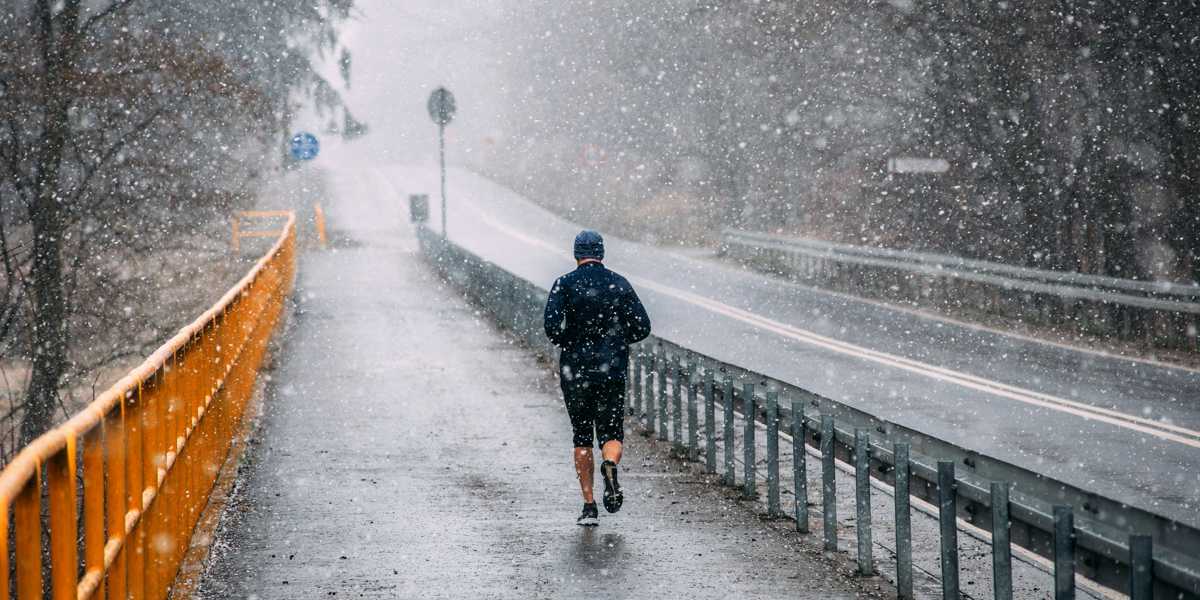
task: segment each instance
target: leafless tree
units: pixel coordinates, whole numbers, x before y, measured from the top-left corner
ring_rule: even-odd
[[[86,358],[77,351],[91,343],[96,330],[122,326],[145,329],[126,301],[148,286],[130,266],[149,251],[162,252],[254,191],[262,173],[281,165],[281,146],[294,114],[307,99],[357,125],[331,84],[318,75],[308,57],[337,47],[336,25],[350,16],[351,0],[234,3],[201,0],[185,3],[160,3],[147,0],[27,0],[0,12],[0,303],[0,343],[4,356],[26,358],[31,369],[21,411],[20,444],[32,440],[53,423],[65,376],[87,370],[130,351],[130,347],[99,349]]]

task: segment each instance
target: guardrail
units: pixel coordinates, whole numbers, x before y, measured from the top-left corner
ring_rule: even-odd
[[[295,217],[289,213],[275,243],[245,276],[214,305],[83,410],[26,446],[0,473],[0,600],[7,600],[14,589],[18,600],[109,598],[165,598],[187,548],[194,527],[228,451],[234,430],[253,391],[257,372],[291,286],[295,267]],[[48,554],[42,551],[44,533],[49,541]],[[15,545],[15,555],[9,552],[10,533]],[[43,579],[48,572],[49,591]]]
[[[721,253],[773,274],[788,276],[847,292],[897,300],[976,310],[1045,325],[1068,326],[1083,332],[1107,335],[1155,346],[1196,351],[1200,309],[1200,286],[1163,282],[1150,282],[1034,269],[938,254],[857,246],[753,232],[724,229],[722,235]]]
[[[704,457],[706,470],[716,473],[714,407],[721,406],[724,418],[724,482],[734,486],[732,447],[740,418],[744,449],[751,449],[743,459],[744,492],[755,493],[755,423],[767,426],[768,511],[783,517],[778,488],[780,423],[789,424],[794,442],[801,441],[821,451],[825,484],[822,491],[825,543],[835,545],[832,499],[835,456],[856,466],[859,511],[870,502],[868,475],[896,487],[898,583],[902,598],[911,588],[910,536],[905,540],[909,494],[941,506],[942,578],[946,598],[958,598],[956,517],[989,532],[997,542],[993,547],[997,598],[1011,597],[1010,550],[1004,539],[1055,561],[1056,598],[1072,597],[1075,573],[1136,598],[1200,598],[1200,530],[1120,503],[912,430],[763,374],[692,351],[657,335],[638,346],[631,367],[631,405],[664,440],[671,434],[692,458]],[[418,234],[424,254],[448,279],[472,297],[501,324],[549,357],[556,353],[543,334],[541,317],[548,290],[509,273],[419,225]],[[792,491],[798,499],[791,514],[801,532],[808,529],[807,488]],[[868,527],[858,532],[867,550],[859,553],[860,570],[872,570]],[[704,420],[698,418],[697,396],[704,399]],[[686,412],[680,398],[687,396]]]

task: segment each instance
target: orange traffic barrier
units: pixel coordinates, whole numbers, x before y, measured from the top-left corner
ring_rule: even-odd
[[[327,245],[325,217],[322,207],[319,203],[314,203],[314,225],[320,246],[324,249]]]
[[[0,600],[9,600],[14,576],[17,600],[112,598],[165,599],[218,473],[227,456],[233,434],[253,391],[257,373],[293,282],[295,267],[295,216],[284,212],[287,219],[273,246],[240,281],[214,305],[83,410],[26,446],[0,473]],[[43,563],[43,530],[48,530],[48,565]],[[9,565],[10,526],[15,549],[15,564]],[[42,578],[49,572],[49,590]]]
[[[231,220],[232,238],[231,242],[232,248],[235,253],[240,251],[241,240],[245,238],[277,238],[283,233],[283,229],[261,230],[244,230],[242,220],[247,219],[282,219],[290,218],[295,214],[291,211],[277,210],[269,211],[241,211],[235,212]]]

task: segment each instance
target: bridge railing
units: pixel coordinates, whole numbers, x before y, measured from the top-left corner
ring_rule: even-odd
[[[765,425],[767,433],[766,475],[769,511],[796,519],[799,530],[808,531],[808,490],[794,490],[794,510],[788,514],[779,504],[780,437],[791,432],[790,440],[820,449],[825,486],[819,493],[824,507],[833,506],[834,459],[841,459],[856,466],[857,509],[869,515],[870,477],[909,493],[896,493],[898,533],[905,531],[909,495],[946,508],[939,511],[944,597],[958,599],[957,521],[964,521],[992,536],[1054,560],[1057,597],[1072,597],[1075,573],[1111,589],[1123,591],[1136,600],[1154,598],[1200,599],[1200,529],[1090,492],[886,420],[751,369],[696,352],[654,334],[638,346],[631,360],[631,407],[645,418],[644,424],[662,440],[671,439],[694,458],[703,457],[709,472],[716,472],[715,432],[708,428],[717,406],[723,408],[724,448],[754,449],[756,430]],[[503,326],[549,357],[557,353],[543,333],[541,318],[548,290],[493,264],[420,225],[417,233],[426,258]],[[745,481],[735,482],[732,449],[724,458],[724,482],[756,495],[758,458],[751,452],[740,458]],[[994,544],[996,598],[1006,598],[1004,572],[1011,569],[1010,545]],[[906,564],[896,565],[903,598],[905,572],[911,586],[911,553]],[[873,570],[870,554],[859,552],[860,570]],[[838,543],[827,519],[824,530],[827,547]],[[897,540],[898,560],[912,544],[912,538]],[[870,548],[870,526],[857,531],[866,546]],[[706,403],[700,419],[697,395]]]
[[[109,598],[165,598],[169,590],[253,390],[257,372],[292,285],[295,267],[295,217],[289,214],[272,247],[237,284],[214,305],[78,414],[26,446],[0,473],[0,600],[7,600],[13,592],[19,600]],[[11,535],[16,553],[8,546]]]
[[[927,305],[976,310],[1043,325],[1064,326],[1083,332],[1106,335],[1141,343],[1145,345],[1197,351],[1197,328],[1200,323],[1200,286],[1163,282],[1140,281],[1076,273],[1042,270],[939,254],[859,246],[771,234],[725,229],[722,233],[721,253],[765,271],[848,292]]]

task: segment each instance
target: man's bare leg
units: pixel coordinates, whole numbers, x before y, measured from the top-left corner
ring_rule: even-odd
[[[588,504],[594,503],[593,489],[594,475],[594,462],[593,451],[591,447],[576,447],[574,450],[574,461],[575,467],[580,484],[584,502]],[[609,444],[605,444],[605,450],[606,452]]]
[[[615,440],[610,440],[602,445],[602,459],[610,461],[616,464],[620,463],[623,451],[623,445],[621,441]]]

